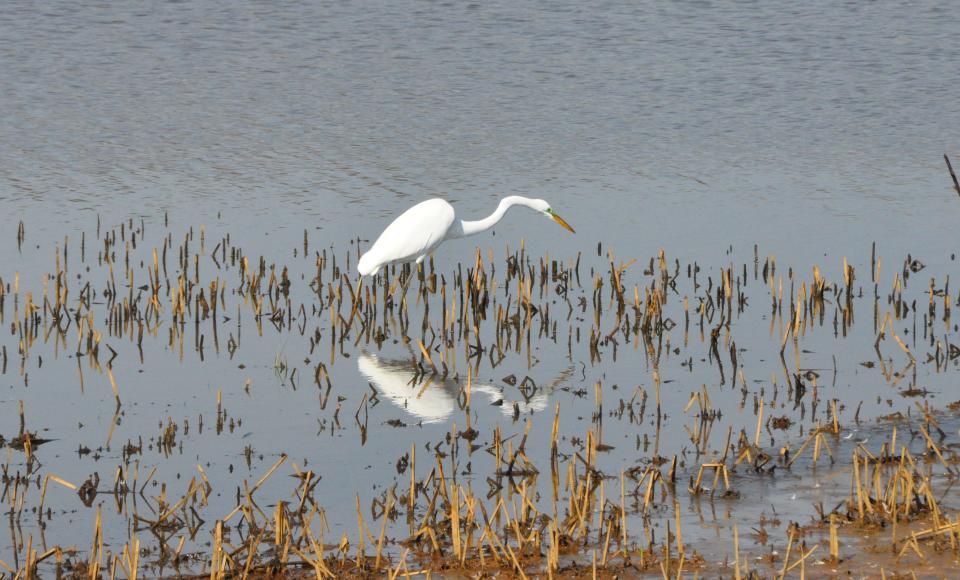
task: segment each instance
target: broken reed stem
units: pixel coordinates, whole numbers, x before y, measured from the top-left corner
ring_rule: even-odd
[[[742,580],[741,570],[740,565],[740,560],[739,553],[740,555],[739,543],[738,528],[736,524],[733,525],[734,545],[735,567],[735,576],[736,580]]]
[[[839,550],[838,527],[836,520],[836,514],[830,514],[829,526],[830,536],[830,553],[831,559],[835,562],[839,562]]]
[[[754,441],[754,446],[759,447],[760,441],[761,430],[765,405],[764,404],[764,399],[765,398],[761,397],[758,409],[757,420]]]
[[[946,163],[949,173],[954,185],[955,190],[959,196],[960,194],[960,183],[958,180],[956,173],[955,173],[949,158],[945,153],[944,155],[944,159]]]

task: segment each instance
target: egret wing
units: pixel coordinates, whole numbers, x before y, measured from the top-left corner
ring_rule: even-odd
[[[445,239],[455,219],[454,208],[445,200],[437,198],[422,202],[412,207],[395,219],[383,232],[368,252],[380,264],[412,261],[430,252]]]

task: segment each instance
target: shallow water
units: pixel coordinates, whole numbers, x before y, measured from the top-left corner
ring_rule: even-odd
[[[923,316],[930,277],[941,290],[955,269],[957,200],[940,156],[957,151],[960,104],[956,18],[941,3],[858,5],[763,3],[726,7],[709,2],[576,4],[395,2],[373,5],[135,2],[119,6],[12,2],[0,17],[1,117],[0,180],[0,277],[9,285],[19,275],[19,314],[28,290],[39,304],[43,281],[66,246],[71,307],[88,280],[99,296],[90,307],[104,344],[117,351],[112,367],[122,403],[118,417],[102,351],[99,368],[75,353],[76,326],[59,342],[44,332],[20,365],[17,329],[0,339],[9,356],[0,435],[17,435],[18,401],[25,401],[27,427],[55,440],[37,449],[45,470],[78,484],[96,471],[109,484],[128,443],[146,442],[138,469],[179,498],[201,464],[213,487],[197,546],[209,540],[209,523],[232,511],[242,480],[256,481],[279,456],[323,474],[317,489],[334,532],[356,530],[355,495],[366,502],[403,477],[396,460],[416,445],[428,463],[435,445],[468,422],[457,398],[469,373],[472,386],[471,425],[486,445],[495,426],[517,437],[532,420],[527,452],[537,465],[546,465],[555,404],[561,407],[563,453],[573,453],[590,428],[612,447],[599,458],[608,475],[679,453],[687,470],[701,461],[689,434],[699,427],[689,396],[706,385],[723,418],[714,425],[707,454],[721,448],[728,427],[753,434],[758,399],[795,423],[788,431],[764,430],[764,446],[801,442],[837,398],[846,427],[861,401],[861,420],[910,408],[917,393],[939,408],[950,401],[957,362],[932,367],[930,334],[945,344],[955,341],[956,326],[938,319],[925,334]],[[517,210],[489,235],[446,245],[434,258],[440,275],[473,265],[475,245],[504,281],[505,258],[524,242],[526,255],[581,263],[569,307],[551,283],[536,302],[551,305],[553,328],[541,332],[539,313],[531,341],[468,366],[461,342],[447,378],[420,376],[409,361],[423,358],[416,343],[361,340],[333,347],[324,293],[311,292],[318,250],[344,264],[370,243],[396,212],[427,196],[446,196],[467,216],[485,215],[505,193],[545,197],[579,232],[574,236]],[[154,249],[170,234],[170,279],[176,281],[176,252],[190,231],[202,283],[223,279],[228,292],[213,346],[211,321],[171,342],[167,325],[138,344],[105,329],[107,267],[96,258],[108,231],[119,235],[115,277],[120,296],[142,295]],[[623,280],[629,296],[658,280],[658,272],[642,273],[663,247],[669,272],[682,263],[666,312],[678,326],[665,333],[654,364],[642,340],[610,342],[591,360],[589,331],[616,329],[608,284],[603,287],[601,324],[593,320],[592,279],[609,277],[608,251],[629,267]],[[841,286],[843,256],[856,270],[852,326],[834,325],[835,304],[780,356],[784,319],[770,316],[771,288],[754,271],[755,243],[758,268],[775,255],[787,307],[792,289],[787,268],[809,284],[813,264]],[[302,327],[257,325],[252,305],[240,294],[239,265],[213,262],[215,246],[226,237],[252,261],[289,267],[294,318],[303,304]],[[710,352],[711,318],[702,337],[694,309],[718,282],[721,268],[732,268],[750,301],[721,338],[722,372]],[[44,530],[46,544],[86,544],[95,514],[68,491],[51,487],[46,503],[57,511]],[[908,281],[907,302],[919,301],[896,326],[917,365],[889,338],[875,352],[874,294],[881,318],[894,307],[887,299],[909,253],[927,266]],[[746,494],[766,494],[786,514],[797,492],[797,519],[811,514],[807,479],[765,482],[743,475],[734,486]],[[818,405],[787,400],[785,383],[810,369],[818,373]],[[493,463],[481,449],[460,460],[465,479],[482,491]],[[295,484],[286,468],[259,492],[267,503],[289,498]],[[104,509],[108,542],[126,542],[128,516]],[[704,523],[701,539],[717,536],[716,557],[729,547],[726,516]],[[644,418],[631,423],[618,406],[643,391],[649,396]],[[25,521],[4,545],[3,560],[40,527]],[[130,254],[137,281],[127,288],[121,266],[132,229],[139,243]],[[178,423],[176,445],[165,454],[153,445],[170,421]],[[661,383],[663,420],[658,431],[653,413],[654,370]],[[355,416],[363,398],[377,394],[363,429]],[[882,260],[876,290],[870,276],[872,242]],[[313,383],[320,362],[329,370],[330,391]],[[431,340],[419,332],[420,305],[413,303],[411,337]],[[741,501],[727,507],[747,521],[758,515]],[[689,336],[681,324],[683,296],[691,299]],[[500,288],[495,300],[504,307],[517,288]],[[602,385],[603,412],[596,418],[596,384]],[[700,265],[696,287],[685,268],[694,261]],[[12,289],[7,291],[6,324],[13,322]],[[217,429],[217,391],[227,418]],[[431,318],[438,325],[441,309],[433,295]],[[22,220],[25,236],[19,249],[15,234]],[[489,321],[480,338],[491,343]]]
[[[299,236],[304,226],[320,228],[327,240],[374,235],[396,211],[428,196],[445,195],[470,216],[490,211],[500,195],[518,193],[547,197],[582,233],[574,239],[538,234],[517,217],[497,231],[508,242],[526,234],[532,251],[575,252],[601,238],[625,255],[644,255],[664,246],[682,257],[713,258],[730,243],[748,251],[757,242],[798,266],[842,253],[865,252],[874,239],[895,250],[953,249],[952,224],[958,209],[940,156],[956,151],[960,109],[956,17],[943,3],[752,3],[731,7],[709,2],[609,2],[589,8],[572,2],[465,4],[403,1],[361,6],[305,3],[132,2],[122,5],[49,2],[42,7],[14,1],[0,17],[0,62],[7,74],[0,100],[5,145],[0,152],[5,229],[22,214],[36,227],[75,230],[99,212],[108,225],[132,214],[155,220],[162,210],[181,211],[212,225],[218,213],[234,233],[269,248],[263,234]]]
[[[263,508],[297,500],[295,471],[311,469],[322,478],[313,490],[334,535],[354,533],[357,500],[363,505],[407,484],[407,460],[423,475],[436,461],[479,496],[511,481],[493,455],[498,429],[509,448],[521,446],[541,477],[520,476],[544,495],[538,509],[547,512],[552,423],[559,412],[558,449],[563,465],[594,452],[596,470],[614,491],[621,471],[634,498],[629,520],[636,530],[652,524],[663,535],[677,497],[687,522],[683,537],[710,561],[721,561],[729,548],[729,524],[746,527],[775,514],[781,525],[814,517],[813,504],[839,502],[848,488],[851,447],[887,433],[873,423],[890,412],[917,413],[914,402],[924,400],[940,410],[950,403],[959,357],[949,358],[957,330],[936,295],[932,312],[923,304],[928,287],[942,294],[945,275],[916,261],[893,272],[898,291],[855,274],[850,289],[828,279],[823,302],[803,297],[817,276],[790,272],[769,258],[746,261],[731,255],[728,267],[689,266],[665,257],[627,263],[587,254],[540,267],[516,255],[484,261],[482,279],[473,270],[451,271],[408,284],[392,281],[394,306],[386,307],[382,280],[367,285],[380,298],[368,298],[348,331],[353,301],[332,263],[348,268],[346,255],[300,241],[273,264],[232,244],[225,231],[128,224],[118,229],[57,243],[53,261],[26,233],[19,265],[53,264],[45,286],[25,277],[6,278],[2,316],[13,332],[4,339],[8,440],[16,436],[17,401],[24,401],[26,429],[49,441],[35,448],[34,478],[52,474],[78,485],[92,476],[99,493],[89,507],[73,492],[52,485],[38,521],[16,510],[8,551],[38,535],[44,546],[75,544],[92,529],[96,505],[103,509],[105,539],[117,551],[133,526],[157,545],[187,539],[184,554],[204,554],[210,523],[233,512],[238,496],[286,454],[286,464],[256,492]],[[835,412],[843,433],[829,437],[831,452],[813,466],[809,448],[794,467],[766,475],[742,466],[732,476],[733,497],[714,497],[708,472],[703,495],[688,493],[700,465],[725,456],[726,441],[755,440],[771,455],[786,444],[797,454],[814,427],[832,424]],[[210,482],[207,498],[168,530],[149,526],[191,487],[191,480]],[[677,459],[677,487],[662,488],[649,511],[640,507],[645,468]],[[57,265],[69,297],[67,318],[53,313]],[[460,294],[460,277],[488,289],[479,303]],[[219,309],[208,314],[198,295],[216,281]],[[9,449],[8,473],[25,473],[24,455]],[[141,493],[114,495],[118,471]],[[388,527],[389,537],[400,540],[409,532],[399,520]],[[624,290],[624,307],[610,281],[615,270]],[[514,263],[529,264],[521,283]],[[954,420],[946,419],[944,427],[955,438]],[[30,303],[44,306],[25,316]],[[794,314],[789,296],[800,297]]]

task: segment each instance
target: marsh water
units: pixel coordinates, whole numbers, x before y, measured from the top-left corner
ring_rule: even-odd
[[[941,156],[960,153],[960,55],[956,11],[941,3],[715,2],[485,2],[283,3],[219,2],[33,3],[14,0],[0,14],[0,202],[0,276],[8,290],[0,435],[16,436],[22,400],[28,429],[53,440],[34,450],[46,471],[78,485],[96,472],[109,488],[118,466],[156,472],[147,495],[178,497],[201,465],[213,489],[202,517],[208,524],[233,510],[244,481],[255,482],[281,455],[323,476],[316,489],[334,536],[356,533],[356,497],[367,502],[403,478],[396,462],[414,446],[428,459],[453,428],[474,428],[485,445],[496,425],[517,438],[531,422],[527,455],[548,463],[551,426],[559,403],[561,439],[574,449],[589,428],[602,433],[604,470],[609,474],[677,454],[691,470],[700,460],[690,395],[706,387],[723,420],[701,453],[717,452],[729,428],[753,434],[758,400],[793,423],[788,430],[763,432],[766,447],[801,442],[838,400],[846,440],[870,439],[855,422],[915,409],[917,399],[939,409],[955,399],[956,362],[941,363],[935,350],[956,340],[950,317],[926,324],[927,287],[950,295],[960,207]],[[519,250],[580,270],[567,295],[551,283],[536,299],[552,306],[553,325],[493,356],[464,360],[464,344],[446,377],[423,377],[421,304],[411,291],[411,343],[398,331],[382,342],[355,333],[339,344],[326,310],[328,294],[310,283],[334,284],[332,259],[351,277],[356,256],[400,210],[426,197],[445,196],[465,216],[484,216],[509,193],[546,198],[577,230],[576,236],[516,209],[490,234],[442,246],[432,266],[449,281],[475,263],[477,247],[493,278],[506,280],[507,259]],[[190,260],[184,276],[227,284],[215,346],[210,331],[161,329],[141,340],[107,329],[110,284],[134,301],[153,266],[152,249],[168,247],[174,283],[177,250],[189,238]],[[844,493],[805,471],[803,477],[743,477],[736,485],[751,497],[711,513],[684,497],[687,539],[716,539],[716,558],[726,549],[732,512],[745,522],[773,511],[809,518],[811,504]],[[660,249],[675,284],[655,363],[642,339],[609,341],[595,354],[588,345],[592,329],[612,337],[617,325],[608,286],[592,299],[594,280],[622,263],[629,296],[660,279]],[[71,309],[87,282],[99,295],[87,306],[106,346],[95,363],[78,354],[76,326],[59,341],[47,331],[27,349],[14,323],[29,291],[35,304],[62,263]],[[844,258],[856,271],[849,321],[835,303],[781,356],[785,326],[769,305],[781,278],[787,305],[816,265],[827,279],[844,286]],[[50,519],[16,522],[0,557],[11,562],[31,534],[48,544],[86,545],[96,514],[70,491],[51,487],[46,498]],[[242,293],[244,271],[226,249],[289,272],[293,324],[272,325]],[[712,317],[702,333],[696,307],[721,285],[726,268],[748,297],[721,338],[722,369],[711,351]],[[907,311],[894,317],[908,353],[889,338],[875,349],[876,332],[906,276]],[[492,458],[481,450],[461,460],[462,477],[484,492]],[[295,485],[286,466],[259,491],[267,505],[290,500]],[[622,403],[651,405],[658,380],[665,418],[624,419]],[[111,507],[103,512],[107,541],[127,541],[129,513]],[[787,384],[815,372],[820,404],[786,398]],[[494,290],[499,305],[516,307],[513,286]],[[188,537],[198,553],[210,538],[208,525]],[[172,421],[179,425],[174,446],[156,444]],[[466,412],[459,397],[469,372],[473,402]],[[105,364],[108,358],[121,403],[118,413]],[[432,296],[432,318],[451,307]],[[691,301],[689,328],[682,324],[684,296]],[[759,272],[776,258],[773,283]],[[314,378],[321,362],[332,388]],[[598,390],[606,408],[597,424]],[[12,471],[25,459],[11,450]]]

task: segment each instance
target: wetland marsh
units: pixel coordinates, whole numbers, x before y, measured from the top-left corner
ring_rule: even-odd
[[[958,372],[957,198],[941,155],[957,158],[960,77],[954,17],[939,3],[713,5],[612,2],[597,11],[570,2],[451,4],[404,1],[378,5],[136,2],[119,5],[13,2],[0,18],[1,107],[0,188],[0,466],[6,533],[0,534],[0,575],[139,577],[256,575],[504,577],[724,577],[952,575],[958,567]],[[444,196],[466,218],[483,216],[510,193],[546,198],[578,230],[575,236],[509,215],[490,235],[446,244],[419,270],[394,268],[358,285],[357,257],[398,212],[429,196]]]
[[[960,355],[952,313],[959,300],[948,279],[911,256],[887,269],[875,251],[864,265],[844,259],[834,280],[818,267],[799,273],[755,249],[752,258],[712,269],[659,255],[624,261],[598,244],[593,252],[563,258],[530,256],[524,247],[475,253],[473,261],[441,273],[430,259],[422,269],[393,268],[361,285],[352,270],[357,251],[312,246],[309,230],[277,263],[234,244],[229,233],[165,221],[155,231],[142,220],[53,242],[52,268],[33,281],[3,278],[0,314],[11,331],[2,348],[3,370],[19,403],[19,429],[5,432],[4,498],[10,510],[9,566],[30,573],[55,564],[83,574],[139,568],[150,574],[240,574],[305,569],[324,575],[503,569],[522,575],[600,569],[675,574],[731,565],[731,547],[741,552],[743,572],[867,565],[857,555],[875,545],[928,566],[958,533],[951,510],[957,424],[951,390]],[[15,240],[27,263],[43,264],[42,252],[23,223]],[[891,536],[860,535],[879,524],[894,527]],[[92,547],[77,543],[95,529]]]

